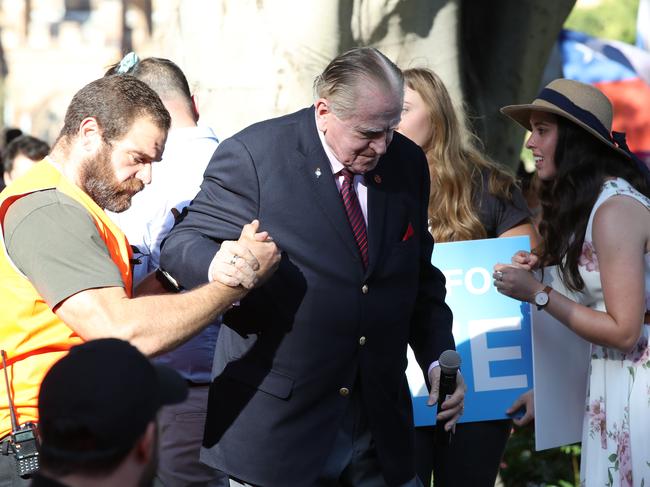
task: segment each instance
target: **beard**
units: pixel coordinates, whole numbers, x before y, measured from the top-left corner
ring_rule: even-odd
[[[97,205],[104,209],[117,213],[125,211],[130,207],[133,196],[144,188],[144,183],[136,178],[129,179],[121,183],[117,181],[116,175],[111,163],[112,150],[109,144],[104,143],[96,155],[90,157],[83,161],[80,171],[80,183],[81,187]]]

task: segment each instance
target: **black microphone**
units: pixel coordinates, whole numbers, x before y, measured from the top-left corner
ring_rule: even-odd
[[[456,376],[461,363],[461,357],[455,350],[446,350],[439,356],[439,364],[441,371],[440,376],[437,407],[437,414],[442,410],[442,405],[448,396],[452,395],[456,388]],[[439,446],[449,446],[452,437],[451,431],[445,431],[444,427],[444,423],[437,421],[435,434],[436,438],[436,444]]]

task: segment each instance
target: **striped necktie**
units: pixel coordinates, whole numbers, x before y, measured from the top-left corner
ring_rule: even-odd
[[[347,169],[342,169],[341,173],[344,177],[341,187],[341,195],[347,215],[349,221],[362,258],[364,269],[368,267],[368,244],[365,221],[353,183],[354,174]]]

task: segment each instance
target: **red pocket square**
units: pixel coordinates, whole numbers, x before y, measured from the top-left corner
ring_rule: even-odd
[[[414,235],[414,231],[412,226],[410,222],[409,222],[408,226],[404,235],[402,238],[402,241],[406,241],[412,237]]]

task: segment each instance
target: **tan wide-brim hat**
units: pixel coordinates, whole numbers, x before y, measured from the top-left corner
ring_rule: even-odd
[[[612,106],[608,98],[599,90],[595,86],[568,79],[556,79],[547,85],[531,104],[506,106],[500,109],[501,112],[515,121],[528,130],[531,131],[530,118],[531,112],[535,111],[546,112],[561,116],[580,126],[606,145],[629,158],[630,156],[627,152],[617,146],[612,136],[611,128],[612,124]]]

